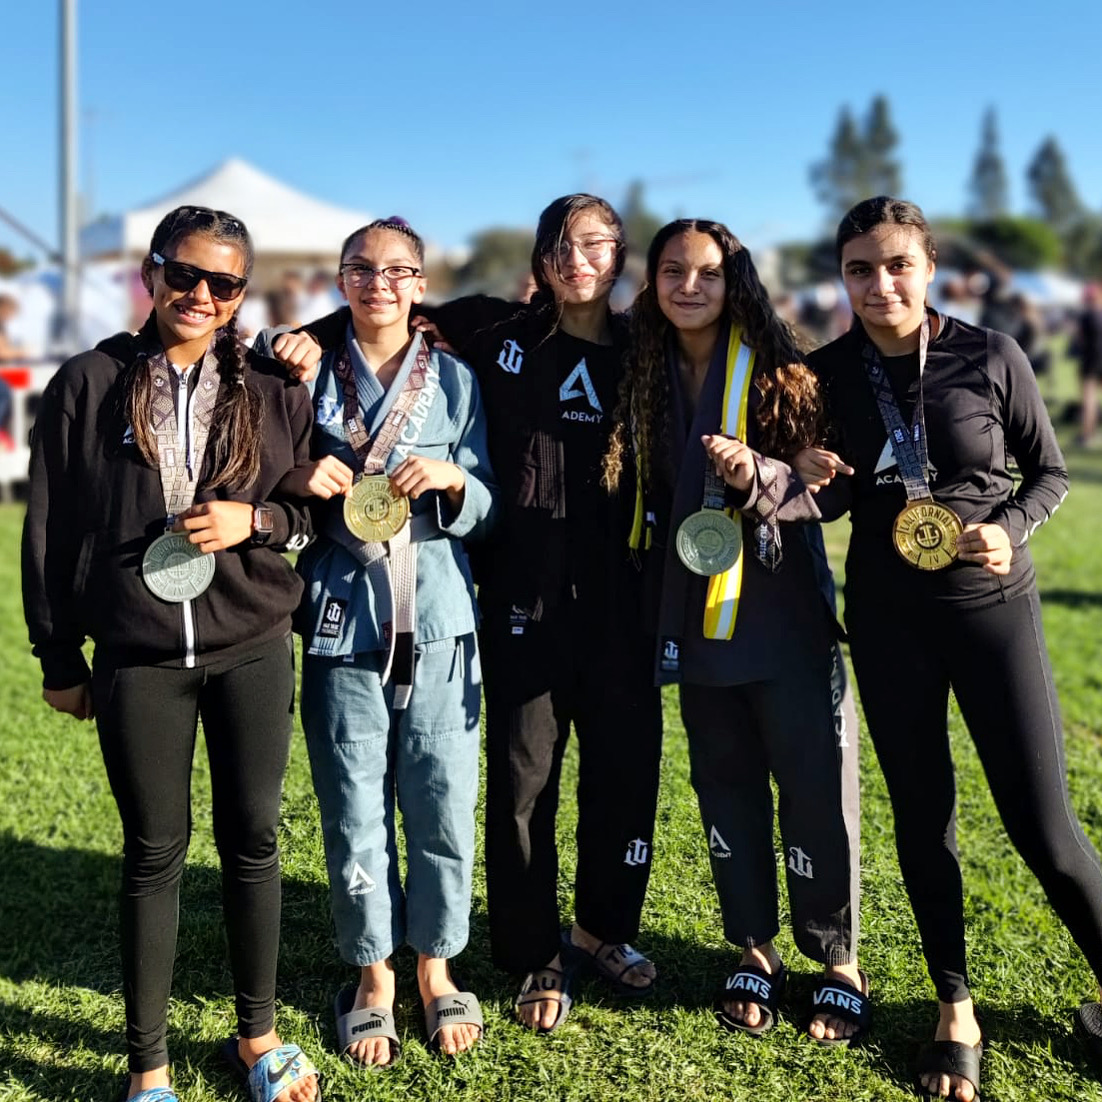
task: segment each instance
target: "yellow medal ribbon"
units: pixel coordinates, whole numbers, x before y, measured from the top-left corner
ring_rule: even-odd
[[[741,329],[732,327],[728,344],[722,415],[720,431],[746,441],[748,398],[756,353],[741,342]],[[703,628],[705,639],[730,640],[733,636],[741,592],[744,550],[740,549],[736,563],[726,571],[710,578],[706,598]],[[728,508],[727,513],[739,525],[742,519],[736,516],[737,510]]]

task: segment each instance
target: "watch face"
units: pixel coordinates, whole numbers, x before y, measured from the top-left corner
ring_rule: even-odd
[[[259,505],[254,507],[253,514],[253,526],[254,534],[263,536],[272,534],[274,526],[274,519],[272,511],[269,507]]]

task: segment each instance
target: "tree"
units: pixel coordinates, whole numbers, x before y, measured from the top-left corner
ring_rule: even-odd
[[[901,167],[893,155],[900,138],[891,120],[889,103],[885,96],[879,95],[872,101],[865,125],[866,167],[868,196],[881,195],[898,196],[902,189]]]
[[[1054,137],[1050,135],[1042,143],[1028,166],[1027,177],[1031,197],[1042,220],[1051,226],[1064,238],[1082,218],[1086,212],[1070,176],[1062,150]]]
[[[501,292],[511,293],[513,286],[529,267],[534,238],[532,231],[505,227],[490,227],[475,234],[471,240],[471,254],[457,272],[457,282],[461,285],[471,285],[483,288],[494,288]]]
[[[644,184],[636,179],[629,184],[620,212],[624,227],[625,239],[630,254],[644,257],[651,240],[663,224],[663,220],[646,208],[644,197]]]
[[[811,182],[817,196],[826,208],[826,219],[831,228],[856,202],[880,194],[898,195],[902,188],[901,169],[894,155],[899,138],[891,120],[889,103],[885,96],[880,95],[873,99],[862,126],[857,124],[848,106],[841,107],[826,158],[810,167]]]
[[[1001,261],[1010,268],[1032,270],[1056,266],[1063,256],[1063,243],[1052,227],[1036,219],[1003,215],[996,218],[972,223],[969,229],[973,240],[987,247]]]
[[[969,214],[978,221],[991,221],[1007,213],[1009,205],[1009,188],[1006,170],[999,148],[996,114],[994,108],[988,108],[982,121],[980,145],[973,167],[969,188],[970,193]]]

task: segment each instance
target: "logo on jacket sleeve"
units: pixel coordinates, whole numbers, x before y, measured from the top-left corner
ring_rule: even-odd
[[[519,374],[523,363],[523,350],[515,340],[507,338],[500,351],[496,362],[506,373]]]

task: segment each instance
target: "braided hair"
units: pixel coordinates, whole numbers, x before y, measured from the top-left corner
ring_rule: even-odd
[[[221,383],[212,419],[208,448],[210,462],[204,465],[203,487],[233,486],[243,488],[252,484],[259,475],[263,407],[259,395],[246,385],[245,349],[238,336],[236,314],[214,334],[212,343]],[[148,251],[163,254],[188,237],[201,236],[235,248],[240,252],[246,279],[251,273],[255,256],[252,242],[244,223],[227,212],[191,205],[175,208],[164,217],[154,231]],[[135,443],[144,459],[155,468],[159,462],[151,412],[153,384],[146,353],[140,353],[126,370],[122,385],[122,400],[126,422],[132,427]],[[137,335],[143,347],[160,345],[155,311],[151,312]],[[143,264],[143,276],[147,281],[151,260],[148,256]]]
[[[340,251],[340,263],[343,264],[346,255],[354,244],[362,237],[373,231],[384,231],[397,233],[408,241],[419,266],[423,267],[425,252],[424,241],[412,228],[406,220],[398,216],[391,216],[385,219],[377,219],[353,231],[343,242]]]

